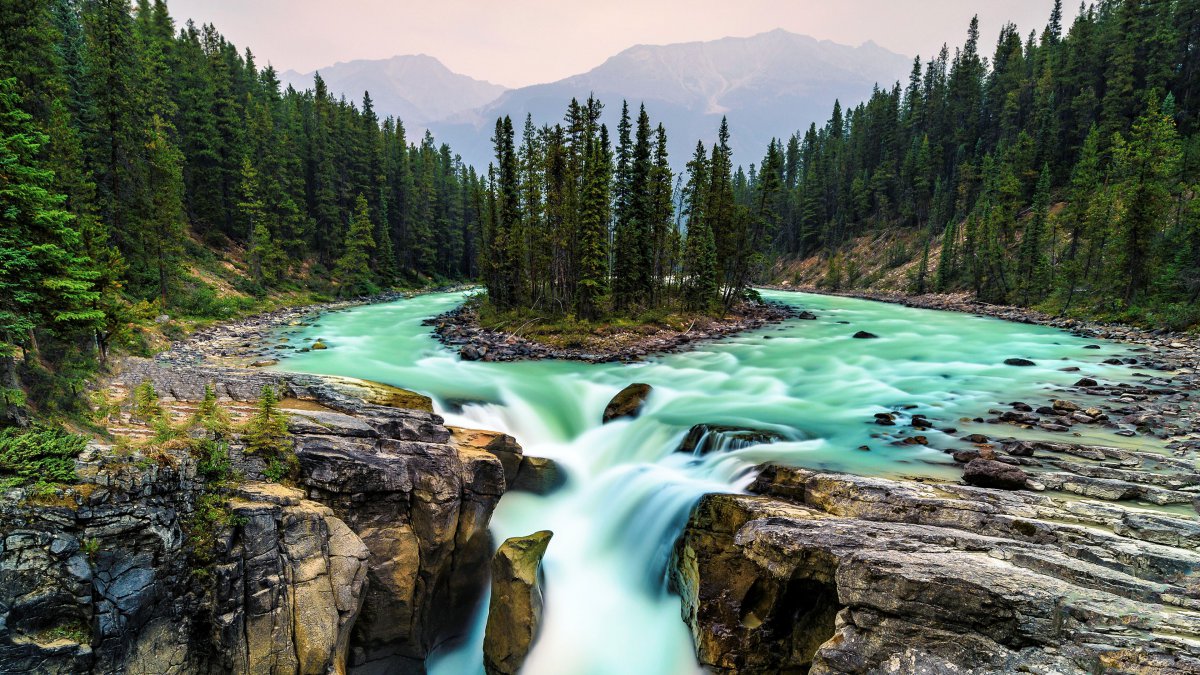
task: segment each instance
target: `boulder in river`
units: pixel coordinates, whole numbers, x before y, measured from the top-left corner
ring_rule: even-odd
[[[536,637],[542,616],[543,598],[540,569],[542,559],[553,533],[549,531],[540,531],[528,536],[510,538],[499,547],[492,562],[492,588],[483,649],[485,669],[488,675],[514,675],[518,673]]]
[[[651,385],[643,383],[633,383],[624,388],[610,400],[603,413],[603,423],[607,423],[615,419],[623,417],[635,417],[640,413],[643,406],[652,389]]]
[[[1010,490],[1024,489],[1028,476],[1021,468],[989,459],[977,458],[970,461],[964,468],[963,479],[967,484],[980,487]]]
[[[1071,401],[1060,399],[1056,399],[1052,401],[1051,407],[1056,411],[1075,412],[1081,409],[1079,405]]]
[[[692,427],[676,452],[700,455],[705,455],[711,452],[735,450],[756,445],[773,443],[784,439],[783,435],[772,431],[743,427],[701,424]]]
[[[869,332],[865,331],[857,331],[852,337],[856,339],[875,339],[879,338],[879,336]]]
[[[529,492],[540,495],[546,495],[556,490],[566,483],[566,477],[555,461],[548,458],[529,456],[523,456],[515,479],[511,484],[511,490]]]
[[[1009,358],[1004,361],[1004,365],[1024,367],[1035,366],[1035,362],[1028,359],[1020,358]]]

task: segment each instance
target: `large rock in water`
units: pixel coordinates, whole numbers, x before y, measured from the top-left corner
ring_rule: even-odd
[[[514,675],[520,670],[538,632],[543,606],[540,572],[541,562],[552,535],[550,531],[540,531],[528,536],[507,539],[498,549],[492,563],[492,590],[484,643],[484,664],[487,675]]]
[[[554,460],[546,458],[526,456],[522,459],[516,479],[511,485],[510,489],[517,491],[523,491],[541,495],[549,494],[566,484],[566,476]]]
[[[1014,672],[1080,674],[1100,672],[1152,674],[1200,673],[1200,613],[1196,590],[1200,566],[1200,526],[1195,519],[1026,492],[1000,492],[950,484],[933,485],[768,466],[750,489],[762,496],[708,495],[696,506],[676,548],[670,572],[702,663],[716,673],[879,673],[930,674]]]
[[[642,383],[635,383],[627,386],[614,396],[605,408],[603,415],[603,423],[607,423],[615,419],[623,417],[637,417],[652,389],[651,385]]]
[[[676,451],[690,454],[705,455],[711,452],[735,450],[756,445],[768,444],[784,440],[783,436],[776,432],[751,428],[704,424],[692,426]]]
[[[967,484],[979,487],[1012,490],[1019,490],[1025,488],[1028,475],[1018,467],[992,460],[981,458],[976,458],[969,461],[964,468],[963,479]]]

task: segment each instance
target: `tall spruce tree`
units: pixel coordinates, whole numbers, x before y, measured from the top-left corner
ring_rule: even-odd
[[[376,245],[373,236],[374,226],[371,220],[369,206],[365,197],[360,194],[356,197],[354,213],[351,218],[343,246],[343,252],[337,261],[334,271],[334,276],[338,283],[339,294],[345,297],[358,296],[373,293],[377,290],[370,265],[371,254]]]
[[[66,197],[53,191],[53,174],[41,166],[38,156],[49,137],[37,130],[32,116],[22,111],[15,78],[0,79],[0,202],[5,206],[0,211],[0,380],[0,415],[9,418],[9,405],[21,402],[14,357],[18,348],[24,348],[26,362],[40,359],[38,330],[60,331],[83,325],[95,325],[104,317],[96,307],[98,295],[93,286],[96,275],[90,260],[83,255],[81,236],[73,227],[71,215],[62,207]]]

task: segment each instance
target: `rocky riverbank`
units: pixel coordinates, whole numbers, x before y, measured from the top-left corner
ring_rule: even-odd
[[[662,325],[651,325],[626,329],[600,329],[580,339],[578,345],[558,346],[524,336],[519,326],[512,331],[490,329],[481,325],[478,309],[469,303],[425,322],[435,327],[435,335],[442,344],[458,350],[464,361],[508,361],[554,359],[599,363],[612,362],[636,362],[651,356],[683,351],[695,344],[719,339],[793,318],[814,318],[809,314],[781,304],[746,302],[724,317],[696,316],[685,329],[678,330]]]
[[[831,295],[863,299],[902,305],[916,308],[974,314],[1019,323],[1042,325],[1058,328],[1082,337],[1120,341],[1160,347],[1175,343],[1176,357],[1193,362],[1200,358],[1200,345],[1191,334],[1159,329],[1144,329],[1123,324],[1088,321],[1052,315],[1028,308],[982,302],[967,292],[939,294],[935,293],[916,295],[895,292],[860,290],[832,292],[814,287],[801,287],[774,285],[764,287],[773,290]]]
[[[1200,673],[1200,524],[1193,518],[1175,517],[1136,508],[1022,492],[1006,492],[948,484],[931,485],[767,466],[747,495],[708,495],[699,503],[676,547],[670,580],[683,599],[683,616],[692,630],[700,662],[716,673],[955,673],[1020,672],[1054,674],[1129,673],[1159,674]]]
[[[454,285],[414,291],[396,291],[375,296],[278,309],[242,319],[221,323],[197,330],[185,339],[172,344],[170,349],[157,356],[158,360],[181,364],[211,363],[228,366],[271,365],[278,361],[281,351],[273,339],[277,330],[290,326],[297,327],[317,324],[322,315],[364,305],[405,299],[428,293],[453,292],[469,290],[472,285]]]

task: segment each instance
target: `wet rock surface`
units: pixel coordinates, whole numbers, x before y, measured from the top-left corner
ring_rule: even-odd
[[[768,444],[784,440],[784,436],[777,432],[767,430],[720,425],[701,424],[691,427],[676,451],[701,456],[714,452],[731,451],[755,445]]]
[[[543,604],[543,592],[541,576],[541,561],[553,535],[550,531],[540,531],[528,536],[511,538],[502,543],[492,560],[492,588],[483,649],[485,670],[488,675],[517,675],[536,637],[542,616]]]
[[[1200,673],[1200,593],[1197,589],[1199,523],[1194,519],[1106,503],[946,484],[933,485],[767,466],[750,489],[757,495],[707,495],[696,507],[677,545],[670,572],[703,665],[718,673],[951,673],[984,672],[1084,673],[1105,672]]]
[[[977,457],[970,460],[964,468],[963,479],[967,484],[980,487],[1013,490],[1023,489],[1026,485],[1028,477],[1024,471],[1017,467],[981,457]]]
[[[602,420],[605,424],[616,419],[627,417],[636,417],[640,412],[652,390],[652,386],[644,383],[634,383],[625,387],[612,398],[603,411]]]

